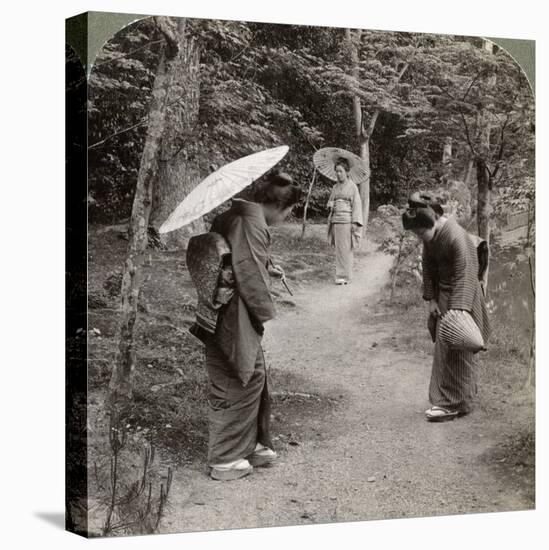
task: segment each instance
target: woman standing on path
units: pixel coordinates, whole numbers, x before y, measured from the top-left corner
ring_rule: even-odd
[[[336,269],[335,284],[347,284],[351,279],[353,263],[353,250],[359,247],[362,234],[363,219],[361,199],[357,186],[349,178],[350,165],[347,159],[341,158],[335,162],[335,172],[338,182],[334,185],[327,205],[329,209],[328,226],[328,239],[330,244],[335,247],[336,259]]]
[[[476,245],[468,234],[453,218],[448,219],[443,216],[443,209],[436,199],[428,193],[415,193],[409,200],[409,208],[403,215],[403,227],[412,231],[423,241],[423,299],[429,302],[429,314],[439,318],[450,310],[463,310],[470,313],[486,342],[489,335],[488,317],[482,289],[478,278],[479,270]],[[472,410],[472,401],[476,393],[476,360],[474,352],[450,349],[441,339],[439,333],[439,323],[437,321],[434,356],[428,397],[433,406],[425,412],[428,421],[444,421],[466,414]]]
[[[209,396],[209,433],[208,462],[211,478],[228,480],[240,478],[252,472],[254,466],[266,465],[276,459],[269,432],[270,414],[270,402],[267,384],[265,364],[261,342],[265,323],[275,317],[274,301],[270,291],[270,277],[284,277],[284,271],[270,262],[269,253],[271,237],[268,227],[285,219],[300,197],[300,190],[286,174],[278,174],[270,177],[258,191],[255,202],[234,199],[231,208],[217,217],[212,224],[211,231],[222,235],[230,245],[234,295],[220,311],[213,335],[205,334],[196,324],[191,331],[205,343],[206,365],[210,381]]]

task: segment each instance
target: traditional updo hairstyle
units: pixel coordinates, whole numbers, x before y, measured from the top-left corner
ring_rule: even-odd
[[[419,191],[412,194],[408,200],[409,206],[412,208],[416,208],[429,207],[439,216],[444,215],[444,210],[441,204],[441,200],[432,193]]]
[[[299,186],[293,183],[291,176],[282,172],[277,172],[269,175],[261,185],[257,189],[255,196],[255,201],[262,204],[273,205],[282,210],[294,205],[300,200],[301,194],[301,190]]]
[[[349,161],[345,158],[344,157],[340,157],[335,161],[334,165],[334,169],[338,166],[342,166],[347,173],[347,175],[350,171],[350,165]]]
[[[406,211],[402,216],[403,227],[407,230],[420,229],[431,229],[435,224],[437,219],[444,214],[444,211],[439,198],[432,194],[427,192],[414,192],[408,200],[408,207]]]

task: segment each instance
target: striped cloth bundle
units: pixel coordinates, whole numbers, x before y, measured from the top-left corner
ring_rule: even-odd
[[[485,349],[485,343],[480,330],[470,314],[464,310],[457,310],[453,309],[447,311],[440,321],[439,333],[441,339],[450,349],[466,351],[475,353]]]

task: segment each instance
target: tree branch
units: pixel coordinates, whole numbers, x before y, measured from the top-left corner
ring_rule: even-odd
[[[369,139],[372,135],[378,118],[381,112],[382,108],[377,108],[374,112],[370,120],[367,131],[363,122],[362,123],[362,129],[361,133],[363,138]],[[398,74],[392,84],[388,87],[388,92],[391,93],[393,92],[407,70],[410,66],[410,62],[405,62],[403,67]],[[362,121],[364,121],[364,117],[362,112]]]
[[[120,54],[120,55],[112,59],[105,60],[94,65],[94,68],[96,68],[109,63],[116,62],[122,59],[129,57],[142,50],[153,45],[155,45],[164,41],[164,39],[159,39],[157,40],[151,41],[129,52]]]
[[[503,156],[505,142],[504,137],[506,128],[509,122],[510,117],[510,113],[507,113],[506,119],[502,126],[500,134],[500,145],[497,157],[496,165],[493,173],[492,177],[495,177],[500,167]]]
[[[137,127],[147,122],[148,122],[149,116],[147,115],[139,121],[133,125],[127,128],[117,131],[103,139],[88,146],[88,149],[96,148],[104,143],[109,140],[119,135],[127,132],[132,130]],[[166,104],[165,109],[175,104],[180,102],[182,98],[182,95],[173,101]],[[168,87],[168,91],[171,86],[171,83]]]
[[[466,135],[467,141],[472,153],[473,153],[474,157],[478,156],[473,144],[471,140],[469,129],[465,116],[461,109],[459,109],[459,112],[463,122]]]
[[[110,135],[103,139],[88,146],[88,149],[92,149],[98,147],[107,141],[119,135],[130,131],[143,124],[148,121],[148,116],[142,118],[139,122],[127,128],[118,131]]]
[[[467,97],[473,86],[480,78],[484,73],[482,71],[477,74],[477,75],[471,82],[461,101],[464,102]]]
[[[228,63],[232,63],[233,62],[241,56],[246,50],[250,48],[255,37],[255,34],[252,33],[252,35],[250,39],[246,45],[236,54],[228,61]]]
[[[441,91],[446,95],[453,101],[456,101],[456,98],[450,94],[447,88],[441,87],[440,86]]]

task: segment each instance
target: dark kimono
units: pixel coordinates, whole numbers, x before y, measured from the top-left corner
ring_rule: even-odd
[[[235,199],[231,208],[216,218],[210,230],[220,234],[230,243],[235,284],[235,293],[229,303],[221,309],[213,338],[206,342],[206,364],[210,380],[209,403],[209,442],[208,461],[210,465],[230,462],[251,455],[257,443],[273,448],[269,433],[270,409],[265,364],[261,343],[264,323],[275,317],[274,301],[270,291],[270,280],[268,272],[270,233],[260,205],[246,201]]]
[[[484,341],[487,342],[490,329],[483,291],[479,279],[479,270],[477,248],[472,238],[454,219],[450,218],[442,227],[437,230],[432,241],[423,245],[423,273],[424,291],[423,298],[427,300],[436,299],[443,316],[450,309],[468,311],[481,331]],[[432,405],[440,406],[452,411],[467,413],[472,409],[472,401],[476,393],[476,356],[471,352],[451,350],[439,338],[437,325],[434,356],[429,392],[429,399]]]

